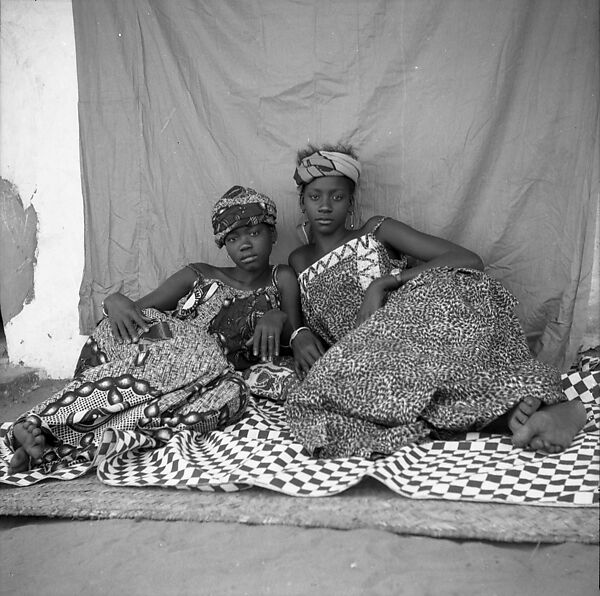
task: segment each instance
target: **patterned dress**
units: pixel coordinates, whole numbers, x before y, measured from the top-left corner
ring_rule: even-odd
[[[99,442],[105,430],[111,428],[142,431],[162,441],[168,441],[175,431],[186,430],[205,432],[224,427],[240,419],[246,409],[249,393],[243,378],[234,368],[244,369],[252,358],[244,343],[253,334],[255,322],[267,309],[279,306],[279,293],[275,284],[275,269],[271,286],[253,291],[244,291],[231,287],[216,279],[207,279],[191,264],[198,276],[189,295],[180,301],[176,310],[171,313],[164,313],[155,309],[145,309],[144,314],[150,321],[150,332],[143,335],[137,344],[120,343],[114,340],[108,319],[103,319],[83,347],[73,380],[60,391],[21,416],[19,420],[32,416],[38,419],[46,439],[46,447],[41,468],[46,475],[66,467],[87,462],[92,466]],[[15,446],[11,427],[0,434],[0,439],[8,449],[1,450],[9,456],[0,461],[0,477],[8,474],[8,463]]]
[[[444,267],[427,270],[388,295],[386,304],[355,330],[354,323],[366,289],[372,280],[389,273],[392,264],[385,248],[375,237],[374,231],[334,249],[301,273],[299,279],[303,312],[308,325],[333,347],[315,364],[304,382],[291,392],[285,406],[287,418],[294,436],[313,454],[325,457],[370,456],[393,453],[408,443],[421,442],[431,436],[444,438],[453,433],[469,430],[479,430],[506,412],[526,396],[535,396],[547,404],[565,400],[561,390],[559,371],[532,358],[514,310],[517,301],[501,284],[479,271]],[[400,267],[406,266],[406,259],[400,259]]]

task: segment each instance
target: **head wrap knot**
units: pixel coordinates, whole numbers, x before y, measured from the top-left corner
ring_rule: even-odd
[[[274,202],[267,196],[258,192],[253,189],[240,186],[233,186],[218,200],[213,209],[212,216],[212,224],[216,244],[220,248],[224,245],[226,236],[232,231],[238,228],[263,223],[274,226],[276,222],[277,210]]]
[[[299,187],[308,184],[317,178],[327,176],[345,176],[357,184],[360,177],[361,169],[359,161],[347,154],[333,151],[316,151],[316,152],[304,158],[297,167],[294,174],[294,180]]]

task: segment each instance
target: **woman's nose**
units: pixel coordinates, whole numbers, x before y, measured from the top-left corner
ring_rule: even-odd
[[[323,198],[319,206],[319,211],[331,211],[331,202],[329,198],[325,197],[326,198]]]
[[[239,249],[242,251],[251,248],[252,245],[249,237],[247,236],[241,239],[240,245]]]

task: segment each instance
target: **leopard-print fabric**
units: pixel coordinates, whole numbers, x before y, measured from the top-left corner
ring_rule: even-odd
[[[375,233],[385,218],[381,218],[370,233],[352,240],[321,258],[299,275],[302,309],[305,320],[312,330],[331,346],[346,335],[353,327],[366,289],[372,280],[388,274],[394,268],[405,269],[407,261],[404,256],[397,260],[391,260],[384,246],[376,239]]]
[[[517,301],[502,285],[482,272],[465,269],[438,268],[425,271],[389,295],[387,303],[357,329],[352,329],[358,306],[346,299],[350,291],[330,284],[341,284],[345,278],[356,291],[356,271],[377,270],[372,264],[385,250],[371,233],[362,243],[371,247],[365,254],[339,246],[335,259],[329,254],[302,274],[301,289],[306,319],[326,338],[342,337],[313,367],[304,382],[290,394],[285,406],[292,433],[312,452],[324,457],[371,456],[378,453],[389,454],[408,444],[467,430],[479,430],[509,410],[526,396],[534,396],[546,403],[563,402],[559,371],[532,358],[514,310]],[[332,262],[337,270],[333,276],[322,262]],[[386,271],[384,258],[380,265],[381,275]],[[357,259],[366,259],[369,264],[355,263]]]

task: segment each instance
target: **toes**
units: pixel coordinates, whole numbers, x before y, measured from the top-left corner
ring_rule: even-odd
[[[521,425],[525,424],[527,421],[529,417],[529,413],[523,412],[520,407],[515,410],[513,417],[513,420]]]
[[[529,446],[532,450],[541,451],[550,454],[556,454],[562,452],[565,448],[560,444],[551,442],[540,437],[536,436],[530,441]]]
[[[521,428],[513,432],[512,438],[512,442],[515,447],[519,447],[523,448],[527,446],[531,439],[533,434],[528,427],[522,426]]]
[[[15,452],[9,463],[9,473],[17,473],[25,471],[29,468],[29,456],[21,446]]]
[[[45,445],[45,440],[43,435],[41,431],[33,438],[33,443],[29,449],[29,453],[32,459],[36,463],[41,463],[44,449]]]
[[[23,421],[23,425],[30,429],[35,427],[39,427],[40,426],[39,419],[36,417],[32,415],[33,416],[29,416],[24,420]]]
[[[527,396],[520,402],[518,406],[518,410],[527,416],[529,416],[535,412],[539,407],[541,403],[539,399],[531,396]]]
[[[520,427],[526,425],[531,416],[538,410],[541,402],[538,398],[527,396],[520,401],[514,408],[509,421],[509,427],[514,434],[520,430]],[[519,440],[519,446],[524,446],[527,441],[521,445],[522,440]]]
[[[529,443],[530,448],[538,451],[547,450],[546,445],[542,438],[538,436],[534,436]]]

